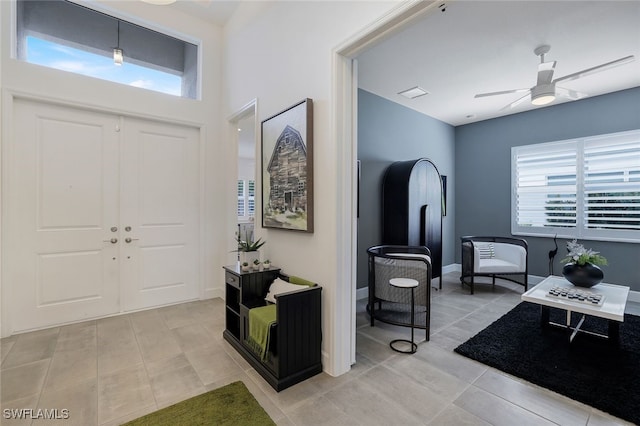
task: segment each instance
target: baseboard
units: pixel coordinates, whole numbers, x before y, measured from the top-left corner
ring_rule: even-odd
[[[358,288],[356,291],[356,300],[367,299],[368,297],[368,287],[361,287],[363,288]]]
[[[443,266],[442,271],[443,274],[454,272],[456,272],[460,273],[461,271],[461,264],[454,263],[449,265]]]
[[[224,292],[222,289],[216,288],[208,288],[204,290],[203,295],[203,299],[218,298],[224,299]]]

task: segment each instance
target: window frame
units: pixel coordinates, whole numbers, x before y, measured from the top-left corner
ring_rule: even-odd
[[[192,87],[193,96],[185,95],[185,82],[182,80],[182,94],[177,96],[166,92],[143,88],[147,92],[168,95],[172,98],[195,101],[202,101],[203,40],[170,27],[147,20],[107,5],[79,0],[62,0],[74,5],[141,28],[152,31],[195,46],[195,69],[196,77]],[[139,90],[141,87],[124,84],[113,80],[74,72],[32,63],[21,57],[18,51],[19,38],[17,1],[13,0],[11,4],[11,37],[10,54],[12,59],[23,63],[73,74],[81,75],[116,84],[122,87],[128,87],[132,90]],[[48,41],[58,42],[46,37],[44,39]]]
[[[512,235],[543,237],[552,237],[556,236],[560,238],[635,243],[640,242],[640,230],[626,229],[596,229],[587,227],[586,219],[588,212],[586,204],[587,199],[585,191],[585,148],[604,140],[609,139],[614,143],[618,141],[622,142],[630,140],[634,144],[640,144],[640,129],[628,131],[597,135],[580,138],[519,146],[511,147],[511,231]],[[518,156],[524,154],[551,152],[566,147],[575,151],[575,200],[576,206],[575,227],[533,226],[518,225],[518,176]],[[628,178],[621,183],[634,182],[638,172],[628,168],[624,168],[619,171]],[[612,193],[629,191],[623,187],[611,189]]]

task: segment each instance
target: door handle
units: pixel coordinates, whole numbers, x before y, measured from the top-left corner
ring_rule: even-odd
[[[109,240],[103,240],[103,242],[109,242],[113,244],[116,244],[118,241],[118,239],[114,237]]]
[[[125,240],[126,243],[131,243],[132,241],[136,241],[140,239],[137,238],[131,238],[129,237],[125,238]]]

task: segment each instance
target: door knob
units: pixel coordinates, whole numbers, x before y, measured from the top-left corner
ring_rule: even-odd
[[[132,243],[130,242],[135,241],[139,240],[137,238],[133,238],[127,237],[126,239],[125,237],[125,242],[128,243]]]
[[[109,242],[113,244],[116,244],[118,241],[118,239],[114,237],[109,240],[103,240],[103,242]]]
[[[111,232],[117,232],[118,228],[114,226],[110,228]]]

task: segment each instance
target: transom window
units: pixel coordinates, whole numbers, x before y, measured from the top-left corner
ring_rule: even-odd
[[[20,60],[48,67],[178,96],[196,99],[198,79],[197,73],[198,46],[170,36],[64,0],[17,0],[17,56]],[[114,53],[115,48],[122,51],[122,64],[118,66]]]
[[[635,242],[640,241],[640,130],[584,138],[516,147],[512,148],[512,233],[516,235],[558,236],[568,238]]]

